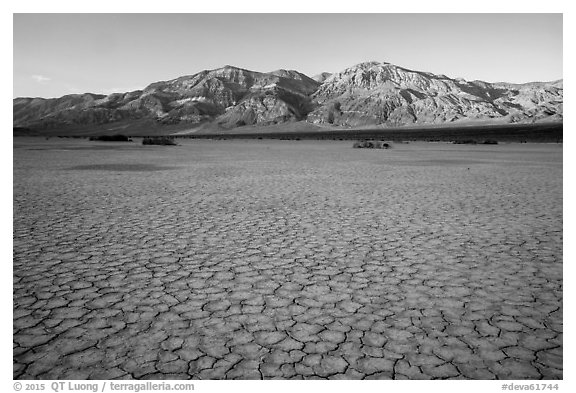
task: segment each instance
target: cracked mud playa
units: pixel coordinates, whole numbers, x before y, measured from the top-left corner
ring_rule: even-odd
[[[90,148],[104,144],[82,140],[49,140],[14,138],[13,374],[18,379],[558,379],[562,377],[562,145],[503,144],[495,146],[469,146],[425,143],[397,144],[393,150],[374,151],[351,149],[352,142],[278,141],[182,141],[178,148],[113,143],[110,148]]]

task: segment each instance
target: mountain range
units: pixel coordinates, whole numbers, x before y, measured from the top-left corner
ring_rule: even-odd
[[[484,121],[506,123],[563,122],[563,80],[520,84],[473,81],[409,69],[383,62],[364,62],[337,73],[322,73],[311,78],[297,71],[284,69],[265,73],[229,66],[151,84],[142,90],[106,95],[88,93],[68,95],[58,98],[14,98],[13,103],[13,127],[42,131],[74,129],[107,130],[121,130],[134,123],[144,127],[178,129],[182,133],[215,130],[225,131],[245,126],[267,126],[294,123],[325,128],[392,127],[415,125],[476,123]]]

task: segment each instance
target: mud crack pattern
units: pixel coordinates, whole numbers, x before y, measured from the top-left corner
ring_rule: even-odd
[[[23,139],[14,142],[13,376],[20,379],[562,379],[562,145],[509,145],[468,147],[436,144],[399,145],[388,151],[359,151],[346,142],[234,141],[184,141],[180,147],[139,147],[91,150],[88,141],[37,142]],[[146,171],[146,165],[171,169]],[[132,165],[137,170],[122,170],[122,165]]]

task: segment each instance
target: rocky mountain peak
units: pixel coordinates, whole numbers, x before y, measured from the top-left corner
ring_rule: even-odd
[[[375,67],[381,67],[385,65],[389,65],[391,63],[377,61],[371,60],[373,61],[367,61],[356,64],[346,69],[371,69]]]
[[[427,88],[432,84],[431,79],[443,79],[442,77],[420,72],[412,71],[389,63],[371,61],[358,64],[333,75],[328,81],[325,81],[326,89],[332,89],[341,90],[342,86],[349,88],[373,89],[390,88],[394,86],[401,87],[410,87]]]
[[[562,83],[530,84],[531,88],[509,86],[478,81],[468,82],[462,79],[452,79],[444,75],[421,71],[416,71],[383,62],[369,61],[352,66],[327,78],[313,95],[317,108],[308,115],[308,120],[314,123],[324,123],[349,126],[359,126],[377,124],[395,126],[414,123],[435,124],[462,120],[499,119],[504,122],[516,122],[530,119],[534,121],[547,118],[557,120],[562,118]]]
[[[299,80],[306,79],[310,79],[305,75],[295,70],[294,70],[279,69],[268,73],[280,77]]]

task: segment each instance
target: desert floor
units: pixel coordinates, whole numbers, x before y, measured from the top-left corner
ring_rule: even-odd
[[[562,283],[562,144],[453,145],[444,143],[395,144],[392,150],[351,149],[352,141],[185,140],[175,147],[70,139],[14,138],[13,354],[15,379],[104,379],[127,378],[160,379],[268,379],[272,378],[389,379],[453,378],[482,379],[562,379]]]

